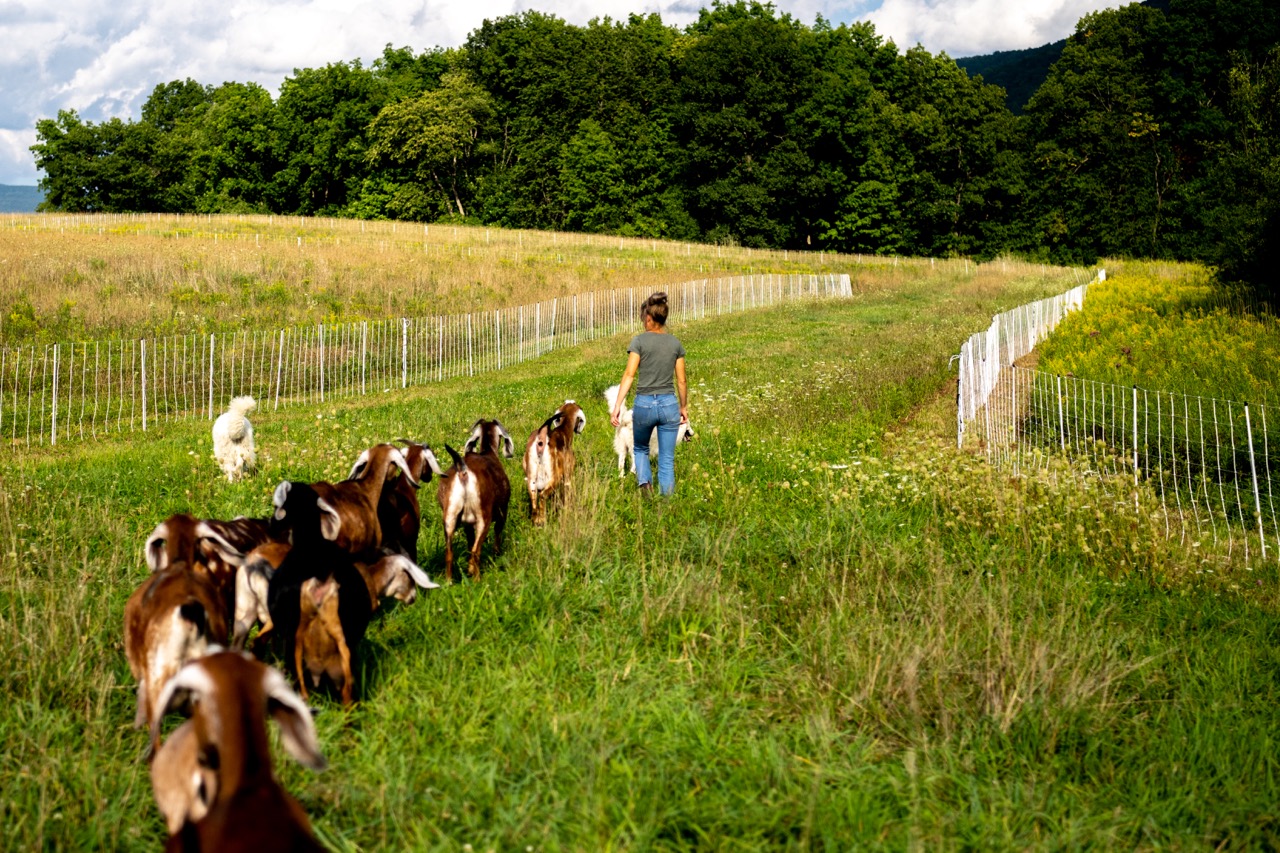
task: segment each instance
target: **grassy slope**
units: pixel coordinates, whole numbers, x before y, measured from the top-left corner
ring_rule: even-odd
[[[278,478],[340,477],[361,446],[400,434],[457,442],[477,415],[500,415],[519,442],[566,395],[586,404],[576,505],[536,532],[517,505],[507,551],[479,584],[463,583],[381,616],[365,641],[364,701],[350,714],[322,700],[317,724],[332,767],[321,775],[280,767],[326,841],[341,849],[516,849],[850,847],[1275,846],[1278,633],[1274,570],[1197,577],[1194,560],[1142,525],[1113,526],[1063,477],[1013,483],[951,449],[947,356],[994,312],[1061,287],[1054,281],[1010,287],[939,279],[865,293],[846,305],[799,306],[696,323],[679,330],[689,351],[699,441],[680,450],[678,499],[648,506],[616,479],[601,392],[621,368],[622,339],[598,342],[490,377],[258,420],[264,472],[234,487],[216,480],[204,425],[176,425],[145,440],[78,448],[0,467],[0,689],[13,698],[0,713],[0,847],[155,849],[162,839],[132,719],[133,690],[119,640],[122,602],[144,572],[138,549],[154,522],[176,508],[216,516],[263,512]],[[429,570],[440,565],[438,510],[428,508],[422,555]],[[1116,570],[1119,549],[1136,571]]]

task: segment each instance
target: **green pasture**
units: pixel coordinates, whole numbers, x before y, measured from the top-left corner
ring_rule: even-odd
[[[506,464],[516,491],[506,553],[485,563],[485,574],[380,614],[362,646],[361,701],[350,712],[326,696],[313,701],[328,770],[314,775],[275,753],[280,776],[334,850],[1265,849],[1280,845],[1280,634],[1275,563],[1208,565],[1154,526],[1111,514],[1088,486],[1054,468],[1017,481],[954,449],[954,377],[947,358],[995,313],[1069,287],[1073,280],[1036,277],[980,286],[960,273],[865,291],[846,301],[814,302],[689,323],[675,329],[689,350],[690,411],[699,439],[678,450],[676,498],[646,503],[617,473],[602,392],[620,376],[626,338],[598,341],[494,374],[307,408],[256,414],[261,471],[241,484],[226,484],[210,458],[208,422],[168,425],[142,436],[18,452],[0,459],[0,798],[0,849],[157,850],[164,839],[142,756],[146,738],[132,727],[135,689],[123,656],[121,617],[126,597],[146,575],[141,543],[158,520],[179,509],[213,517],[266,513],[279,479],[340,479],[364,446],[403,435],[457,447],[476,417],[500,417],[518,443],[567,397],[586,409],[574,498],[542,531],[530,528],[517,458]],[[436,575],[444,559],[433,486],[425,487],[421,564]]]

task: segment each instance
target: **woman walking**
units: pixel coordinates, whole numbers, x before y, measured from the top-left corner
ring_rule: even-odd
[[[637,387],[633,410],[634,468],[640,490],[647,493],[652,492],[652,478],[648,450],[653,430],[658,430],[658,484],[661,495],[672,495],[675,487],[674,456],[680,424],[688,424],[685,351],[679,340],[665,329],[668,313],[668,298],[664,292],[657,292],[647,298],[640,309],[645,332],[634,337],[628,347],[628,359],[611,415],[611,422],[616,428],[620,422],[620,414],[633,381]]]

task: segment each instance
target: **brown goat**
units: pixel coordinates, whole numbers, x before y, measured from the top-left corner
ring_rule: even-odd
[[[312,833],[308,819],[298,802],[279,785],[273,770],[265,719],[270,714],[281,728],[281,744],[297,761],[317,771],[325,767],[309,710],[278,672],[242,653],[218,651],[183,667],[165,686],[157,704],[160,710],[151,726],[153,740],[159,736],[160,719],[168,710],[186,706],[193,708],[190,721],[177,729],[157,754],[151,771],[156,798],[172,832],[166,850],[243,851],[274,850],[323,851]]]
[[[164,686],[184,664],[205,654],[208,647],[227,636],[227,617],[220,595],[207,578],[196,572],[186,562],[177,562],[162,570],[151,573],[129,598],[125,607],[124,647],[129,666],[138,683],[135,725],[154,724],[162,713],[158,700]]]
[[[496,551],[501,551],[510,497],[510,483],[499,454],[510,459],[514,454],[514,443],[499,421],[480,420],[475,423],[462,455],[448,445],[446,449],[454,460],[453,466],[441,476],[436,496],[441,507],[446,551],[445,579],[452,582],[454,561],[452,540],[460,521],[464,528],[470,551],[468,573],[474,580],[479,578],[481,546],[490,527],[494,529]]]
[[[313,577],[305,580],[301,587],[300,614],[294,645],[294,664],[303,700],[309,699],[306,676],[310,674],[312,687],[319,687],[324,674],[339,689],[343,704],[349,706],[353,702],[355,681],[353,663],[355,651],[367,628],[376,600],[371,596],[368,583],[362,574],[339,567],[326,578]]]
[[[530,514],[534,526],[543,526],[546,520],[546,504],[554,495],[562,498],[570,488],[575,462],[572,444],[574,435],[582,432],[586,423],[585,414],[573,400],[566,400],[565,404],[530,435],[522,462],[530,501]]]
[[[245,649],[249,633],[255,622],[263,625],[256,638],[260,641],[269,634],[273,627],[268,606],[268,591],[270,578],[279,567],[290,550],[290,545],[281,542],[270,541],[250,551],[237,571],[233,630],[231,642],[234,649]]]
[[[399,476],[387,480],[384,484],[377,510],[383,536],[383,549],[388,552],[400,553],[412,560],[417,561],[417,547],[421,524],[421,511],[418,496],[418,487],[429,482],[433,474],[439,477],[443,472],[434,453],[428,445],[401,438],[396,440],[406,445],[403,454],[412,479]]]
[[[380,444],[361,452],[347,479],[336,483],[321,481],[310,484],[316,493],[336,511],[340,522],[336,545],[354,555],[369,554],[377,551],[382,545],[382,533],[377,507],[392,466],[398,467],[411,486],[417,482],[409,470],[403,454],[398,448],[390,444]]]
[[[175,562],[185,562],[195,571],[206,576],[222,597],[226,613],[231,614],[236,610],[235,598],[245,554],[269,540],[267,520],[241,517],[230,521],[198,519],[186,513],[175,513],[155,527],[144,547],[144,556],[151,571],[160,570]],[[221,637],[218,642],[225,642],[227,638]]]

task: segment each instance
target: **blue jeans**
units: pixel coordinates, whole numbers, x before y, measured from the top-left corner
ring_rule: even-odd
[[[679,402],[674,394],[657,395],[637,395],[633,406],[634,468],[638,484],[652,483],[652,477],[648,452],[652,433],[656,427],[658,435],[658,482],[660,495],[672,495],[675,487],[674,458],[680,419]]]

